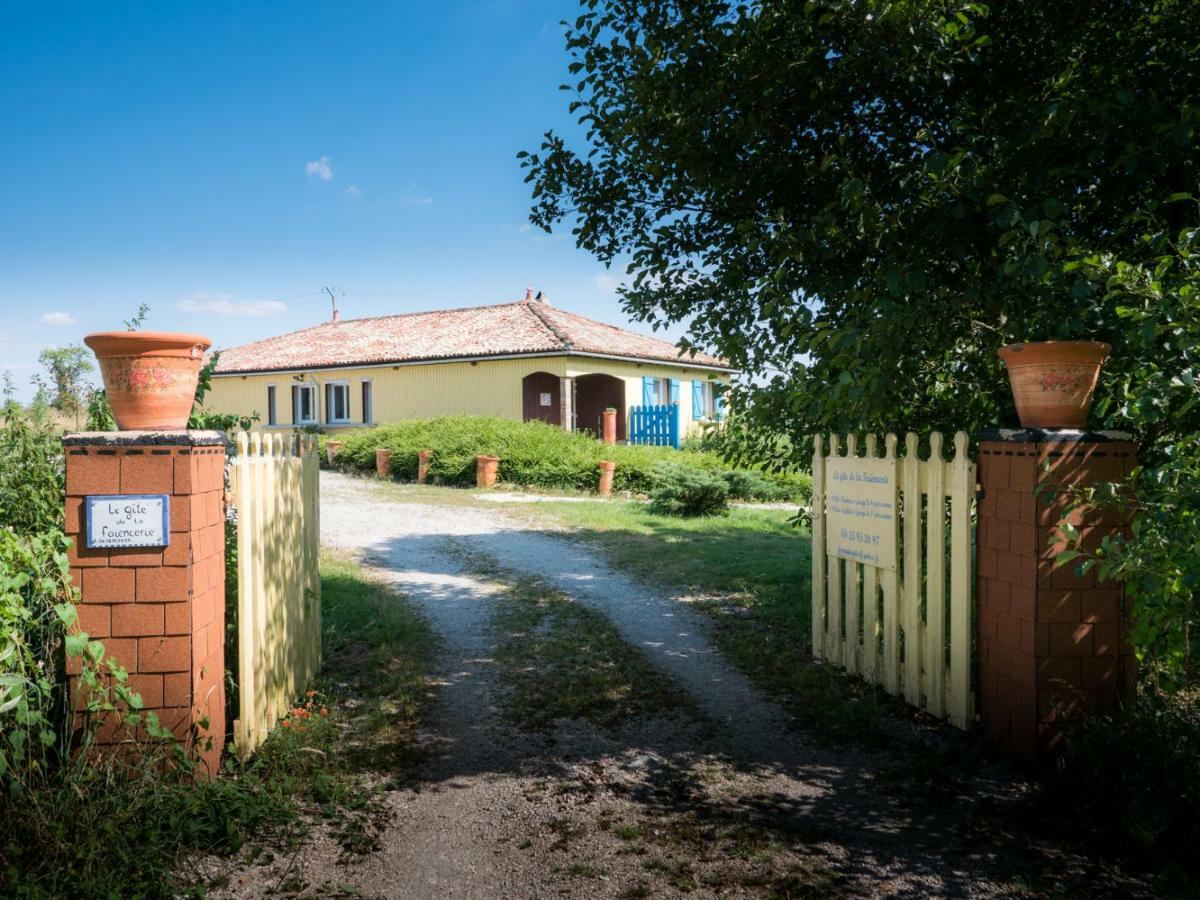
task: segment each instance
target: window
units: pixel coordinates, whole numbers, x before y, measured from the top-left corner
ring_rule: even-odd
[[[712,418],[721,419],[723,411],[720,394],[723,387],[719,382],[709,381],[694,381],[693,386],[693,419]]]
[[[326,384],[326,412],[327,422],[331,424],[348,423],[350,419],[349,398],[350,394],[348,382],[331,382]]]
[[[315,384],[309,383],[292,385],[293,413],[293,425],[304,425],[317,424],[317,393]]]
[[[372,382],[368,380],[363,380],[361,386],[362,412],[362,422],[370,425],[373,421],[372,396]]]
[[[267,385],[267,406],[268,426],[277,426],[276,385]]]

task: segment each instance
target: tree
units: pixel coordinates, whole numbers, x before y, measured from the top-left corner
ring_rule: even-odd
[[[1195,619],[1200,558],[1188,541],[1187,512],[1177,500],[1200,489],[1197,272],[1200,88],[1200,16],[1189,0],[1015,3],[760,0],[754,3],[585,0],[583,14],[567,28],[573,110],[585,132],[579,147],[550,131],[537,151],[521,154],[534,197],[531,221],[547,230],[568,222],[580,247],[629,271],[621,301],[632,316],[656,325],[689,322],[684,348],[711,345],[745,371],[733,398],[750,424],[787,432],[802,459],[813,433],[835,430],[972,429],[1016,422],[997,348],[1019,340],[1087,337],[1114,344],[1098,395],[1093,424],[1135,431],[1143,445],[1139,490],[1145,517],[1156,509],[1165,516],[1156,550],[1140,538],[1123,548],[1141,562],[1125,572],[1143,610],[1167,610],[1160,634],[1182,635]],[[1179,664],[1191,652],[1185,644],[1155,651]]]
[[[83,376],[93,370],[90,351],[80,345],[69,345],[62,347],[44,349],[39,356],[39,363],[45,368],[50,379],[49,387],[38,382],[39,394],[46,395],[50,406],[66,414],[77,416],[84,406],[84,393],[87,386]]]

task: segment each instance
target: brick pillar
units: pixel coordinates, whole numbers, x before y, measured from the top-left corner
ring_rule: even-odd
[[[70,552],[72,579],[82,592],[77,627],[105,644],[105,651],[129,671],[132,688],[141,694],[146,712],[157,712],[161,724],[175,734],[214,775],[225,740],[224,660],[224,473],[226,434],[216,431],[176,431],[172,432],[117,432],[68,434],[63,440],[66,464],[66,531],[75,544]],[[167,494],[170,506],[169,545],[155,548],[86,549],[86,500],[90,495]],[[100,728],[100,743],[114,731],[111,726]]]
[[[564,430],[570,432],[574,431],[574,407],[573,403],[574,385],[573,379],[568,377],[560,377],[560,421]]]
[[[1127,621],[1123,588],[1116,582],[1097,582],[1093,570],[1081,578],[1076,574],[1077,564],[1055,565],[1055,555],[1066,547],[1050,545],[1068,498],[1055,496],[1057,486],[1080,487],[1124,479],[1135,465],[1135,447],[1124,434],[1030,429],[1016,431],[996,430],[979,435],[979,480],[977,617],[980,709],[985,736],[1032,761],[1055,748],[1065,722],[1083,715],[1112,713],[1135,677],[1134,662],[1127,641]],[[1078,508],[1067,520],[1079,527],[1085,548],[1096,547],[1104,535],[1120,532],[1128,526],[1132,511]]]

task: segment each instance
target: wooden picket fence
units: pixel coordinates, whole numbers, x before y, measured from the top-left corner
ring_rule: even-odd
[[[239,714],[234,724],[235,747],[243,757],[252,754],[320,667],[321,587],[319,572],[319,475],[317,440],[314,435],[241,435],[237,436],[237,455],[233,461],[231,478],[232,500],[237,512],[238,586],[238,668]]]
[[[917,434],[907,433],[903,457],[897,457],[897,437],[886,436],[883,456],[879,458],[877,437],[868,435],[862,455],[854,434],[848,436],[843,455],[840,437],[832,434],[827,455],[820,435],[814,438],[812,518],[812,642],[814,655],[880,686],[964,730],[973,722],[975,704],[971,681],[973,645],[972,606],[972,520],[975,497],[975,467],[968,457],[966,433],[955,434],[953,460],[943,459],[943,436],[935,431],[929,438],[930,458],[919,459]],[[826,530],[829,459],[858,457],[883,461],[872,465],[893,469],[896,497],[894,521],[883,527],[895,528],[897,567],[890,570],[836,555]]]

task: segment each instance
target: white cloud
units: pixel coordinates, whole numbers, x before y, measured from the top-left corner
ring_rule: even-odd
[[[77,321],[74,316],[67,312],[57,311],[45,313],[41,316],[41,323],[54,326],[67,326],[77,324]]]
[[[344,193],[349,196],[357,198],[363,195],[364,190],[356,185],[351,185],[346,188]]]
[[[306,163],[305,168],[305,172],[311,177],[315,177],[321,180],[330,180],[333,176],[333,170],[331,165],[329,156],[323,155],[319,159]]]
[[[228,293],[211,294],[203,291],[197,291],[177,304],[178,308],[186,312],[201,313],[232,317],[257,317],[274,315],[286,312],[287,307],[285,302],[277,300],[253,300],[237,301]]]
[[[431,196],[418,196],[416,197],[407,197],[402,201],[406,204],[415,205],[428,205],[433,204],[434,200]]]

